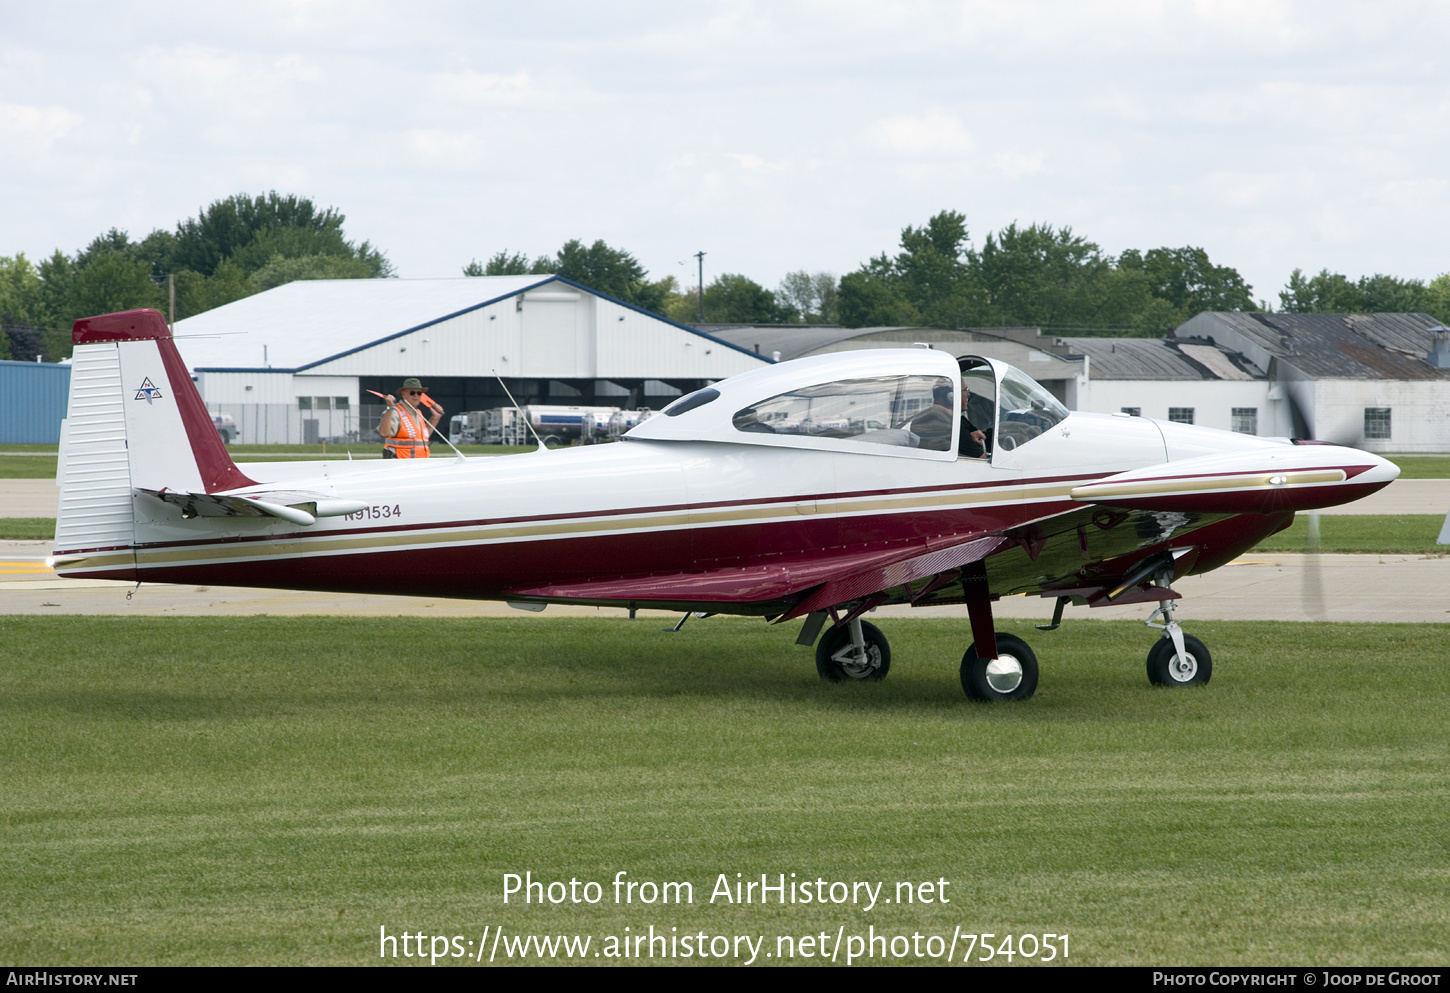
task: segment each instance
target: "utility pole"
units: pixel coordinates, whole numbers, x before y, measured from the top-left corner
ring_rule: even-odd
[[[174,334],[175,312],[175,279],[174,274],[168,274],[169,312],[169,330]]]
[[[704,251],[700,251],[695,254],[699,264],[698,276],[699,306],[699,322],[703,324],[705,319],[704,315],[703,298],[703,259],[706,253]]]

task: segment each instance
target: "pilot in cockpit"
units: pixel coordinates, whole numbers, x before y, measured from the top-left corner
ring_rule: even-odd
[[[908,424],[909,430],[920,438],[918,448],[948,452],[952,430],[952,382],[941,377],[932,388],[933,406],[916,415]],[[986,434],[974,425],[973,416],[991,424],[991,402],[973,397],[965,380],[960,385],[963,416],[959,455],[976,458],[985,457]]]
[[[994,418],[993,402],[989,399],[972,394],[968,383],[964,377],[961,386],[962,431],[959,442],[958,452],[959,456],[975,458],[986,458],[989,453],[989,443],[986,431],[991,430]],[[978,428],[975,423],[981,423],[988,426],[984,429]]]

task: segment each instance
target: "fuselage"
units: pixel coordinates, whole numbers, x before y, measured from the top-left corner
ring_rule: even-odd
[[[1075,509],[1068,491],[1083,482],[1182,457],[1266,447],[1265,440],[1137,418],[1074,413],[1049,433],[991,459],[918,459],[720,442],[648,440],[500,457],[393,462],[249,463],[244,468],[261,490],[279,485],[337,495],[367,506],[358,514],[324,519],[308,529],[267,517],[184,519],[177,507],[138,497],[134,550],[57,557],[61,575],[102,575],[139,580],[503,599],[531,598],[612,602],[619,598],[566,596],[572,583],[804,563],[828,564],[955,535],[1004,532]],[[768,595],[753,609],[768,610],[776,599]]]

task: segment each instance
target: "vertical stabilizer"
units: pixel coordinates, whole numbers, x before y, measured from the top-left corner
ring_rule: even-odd
[[[234,465],[189,375],[160,313],[147,309],[82,319],[73,326],[74,351],[69,407],[62,438],[58,476],[61,493],[56,536],[57,571],[64,575],[105,575],[122,578],[135,567],[128,549],[134,543],[135,490],[142,489],[212,493],[253,483]],[[79,552],[108,553],[74,556]]]

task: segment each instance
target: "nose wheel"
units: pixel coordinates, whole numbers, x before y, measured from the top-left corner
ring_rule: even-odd
[[[1147,673],[1149,681],[1155,685],[1175,687],[1203,684],[1208,683],[1212,673],[1212,659],[1202,641],[1192,635],[1182,634],[1183,651],[1180,655],[1171,637],[1166,636],[1159,639],[1150,650],[1147,657]]]
[[[1148,653],[1146,665],[1148,680],[1155,686],[1180,687],[1207,684],[1212,676],[1212,658],[1203,642],[1194,636],[1185,634],[1174,618],[1176,604],[1171,600],[1161,600],[1157,609],[1145,621],[1146,625],[1164,632]],[[1171,570],[1160,575],[1158,579],[1159,585],[1167,588],[1172,578]],[[1155,623],[1155,618],[1162,616],[1164,623]]]

